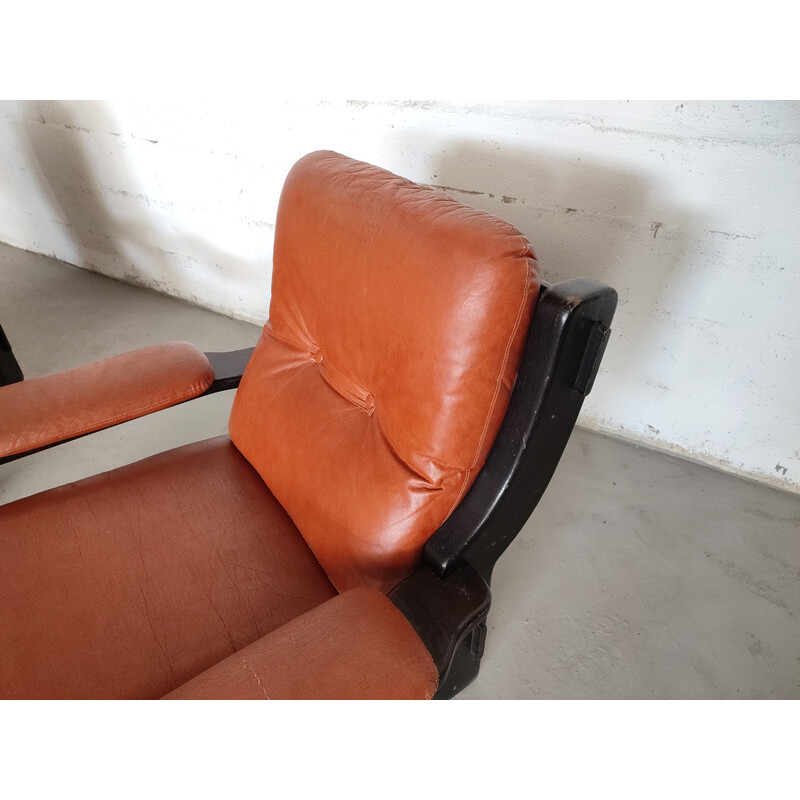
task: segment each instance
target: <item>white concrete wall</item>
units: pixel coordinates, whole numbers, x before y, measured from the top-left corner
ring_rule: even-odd
[[[601,376],[582,413],[581,424],[679,453],[794,491],[800,491],[800,241],[795,218],[800,207],[800,104],[796,102],[530,102],[471,105],[440,102],[270,101],[247,103],[7,102],[0,104],[0,241],[175,295],[240,318],[260,322],[266,318],[275,209],[282,180],[295,159],[316,148],[334,149],[443,189],[461,201],[497,213],[520,227],[532,240],[548,280],[587,274],[612,284],[620,292],[620,304]]]

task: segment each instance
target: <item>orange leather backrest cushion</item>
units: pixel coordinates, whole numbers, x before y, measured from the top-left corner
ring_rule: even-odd
[[[528,241],[513,227],[492,215],[465,207],[438,190],[422,187],[379,168],[330,152],[315,152],[300,160],[287,177],[277,214],[270,316],[235,397],[229,426],[231,437],[287,511],[339,591],[365,584],[387,591],[416,567],[423,545],[463,497],[486,458],[507,407],[539,282],[537,265]]]

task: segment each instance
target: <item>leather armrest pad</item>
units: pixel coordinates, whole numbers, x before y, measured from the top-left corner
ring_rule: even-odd
[[[144,348],[75,368],[36,378],[29,379],[0,388],[0,458],[34,450],[124,422],[190,399],[204,392],[214,380],[214,372],[204,353],[190,343],[175,342]]]
[[[175,690],[162,699],[431,699],[437,687],[438,673],[431,657],[409,623],[384,594],[372,589],[358,588],[334,597],[232,655]]]

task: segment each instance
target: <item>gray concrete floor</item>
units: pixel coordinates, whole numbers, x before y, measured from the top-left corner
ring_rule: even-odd
[[[486,654],[479,679],[461,694],[462,698],[624,699],[800,698],[800,497],[616,439],[577,428],[543,500],[495,570]],[[0,320],[28,378],[143,346],[171,340],[189,340],[205,350],[235,349],[256,343],[257,327],[0,244]],[[155,452],[225,432],[233,393],[221,393],[1,466],[0,503],[139,459]]]

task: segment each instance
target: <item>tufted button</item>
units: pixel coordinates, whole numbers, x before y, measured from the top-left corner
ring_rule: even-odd
[[[309,356],[311,360],[318,364],[322,364],[324,359],[321,349],[318,345],[314,344],[311,349]]]

